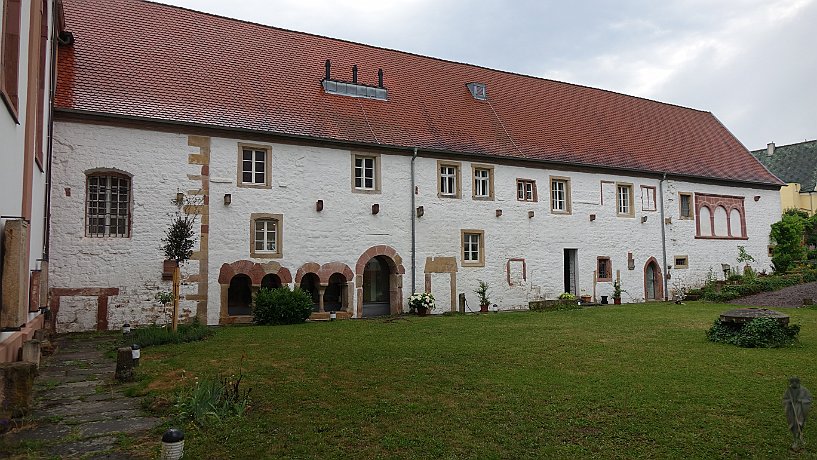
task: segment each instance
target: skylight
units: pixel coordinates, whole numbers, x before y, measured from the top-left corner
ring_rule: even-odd
[[[486,84],[482,83],[471,82],[467,84],[467,86],[473,97],[478,100],[487,100]]]

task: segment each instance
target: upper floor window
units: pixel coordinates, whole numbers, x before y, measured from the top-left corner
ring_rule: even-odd
[[[131,179],[125,175],[114,173],[96,173],[87,175],[86,206],[86,235],[96,237],[129,237],[131,228],[130,197]]]
[[[438,197],[460,198],[461,194],[460,190],[460,164],[456,162],[448,162],[438,161],[437,167],[438,171]]]
[[[368,193],[375,193],[380,191],[380,156],[377,154],[352,154],[352,189],[355,192]]]
[[[0,95],[15,120],[19,121],[19,100],[18,93],[19,71],[19,60],[21,39],[21,0],[5,0],[3,4],[2,33],[0,37]]]
[[[494,196],[493,185],[493,166],[480,165],[472,164],[473,178],[473,199],[482,200],[492,200]]]
[[[551,211],[555,213],[571,213],[570,187],[570,182],[568,178],[558,177],[551,177]]]
[[[642,211],[656,211],[656,188],[651,186],[641,186],[641,191]]]
[[[747,239],[744,204],[744,197],[706,194],[695,193],[696,233],[696,238],[737,239]]]
[[[239,186],[260,187],[269,187],[271,183],[270,179],[271,155],[271,149],[268,147],[239,144],[239,177],[237,183]]]
[[[616,190],[617,216],[632,217],[634,216],[633,201],[633,188],[632,184],[626,184],[618,183],[616,186]]]
[[[517,201],[529,201],[533,202],[537,201],[537,194],[536,183],[534,180],[522,179],[517,179]]]
[[[251,257],[260,258],[276,258],[282,256],[282,215],[278,214],[254,213],[251,216],[251,248],[250,253]]]
[[[679,219],[693,219],[692,198],[692,193],[679,193]]]

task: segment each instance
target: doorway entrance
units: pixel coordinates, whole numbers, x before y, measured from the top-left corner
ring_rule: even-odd
[[[363,277],[363,290],[362,317],[382,316],[391,314],[390,301],[390,279],[391,271],[389,261],[385,256],[376,256],[368,261],[364,268]]]
[[[663,300],[663,280],[660,268],[655,258],[650,258],[646,264],[644,269],[645,301]]]
[[[578,295],[577,262],[577,249],[564,249],[564,292],[570,293],[574,295]]]

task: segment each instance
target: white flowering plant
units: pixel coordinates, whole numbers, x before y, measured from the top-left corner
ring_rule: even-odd
[[[427,293],[416,293],[412,294],[409,298],[409,306],[414,309],[425,308],[430,311],[434,310],[436,306],[434,297],[431,293]]]

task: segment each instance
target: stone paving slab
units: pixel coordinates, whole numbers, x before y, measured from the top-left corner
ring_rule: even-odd
[[[3,445],[14,445],[26,441],[37,441],[38,452],[60,458],[91,458],[108,459],[131,458],[131,456],[116,451],[122,437],[138,437],[161,423],[160,419],[142,414],[140,399],[123,396],[120,386],[114,383],[115,358],[106,357],[106,352],[116,347],[119,337],[107,336],[79,335],[58,337],[55,343],[56,353],[43,359],[35,385],[35,406],[30,416],[19,421],[21,426],[0,437],[0,458],[4,458]]]

